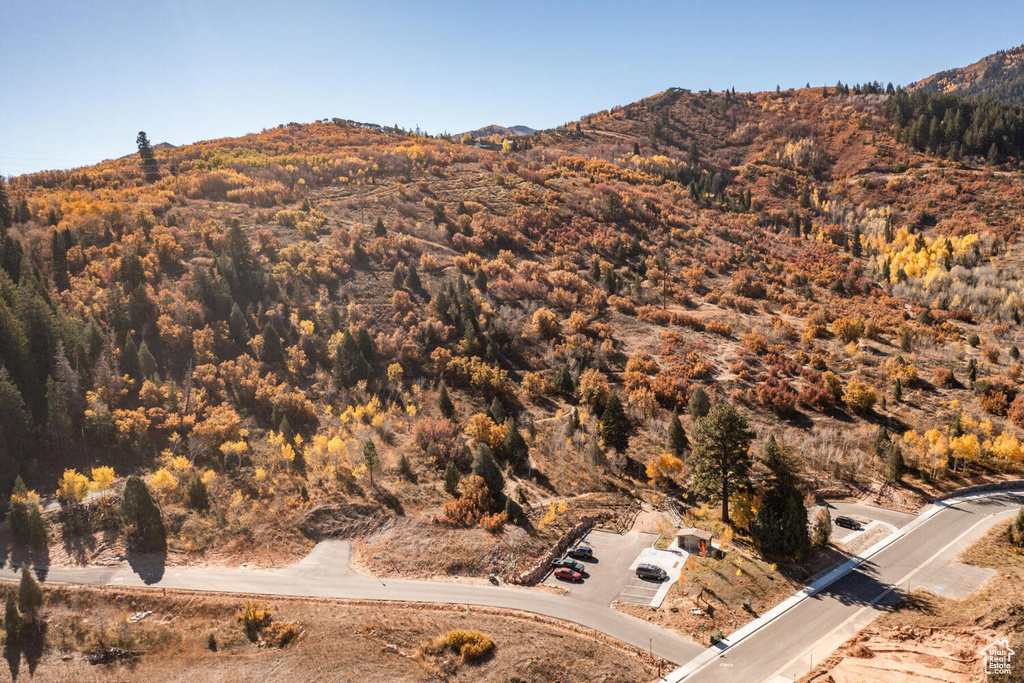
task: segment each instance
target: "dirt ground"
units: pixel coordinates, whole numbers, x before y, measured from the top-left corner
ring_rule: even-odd
[[[491,681],[496,682],[585,680],[610,683],[652,680],[661,662],[590,631],[543,618],[495,609],[346,601],[275,599],[267,601],[275,622],[298,622],[303,630],[298,639],[284,648],[262,647],[249,641],[234,616],[246,597],[229,595],[207,596],[184,592],[132,591],[109,588],[47,589],[47,603],[43,611],[47,624],[47,648],[34,668],[33,680],[41,683],[73,681],[238,681],[261,680],[319,681]],[[493,653],[477,664],[463,664],[455,654],[435,660],[415,653],[421,644],[456,628],[476,629],[490,636],[496,644]],[[85,655],[101,646],[113,646],[142,653],[134,662],[90,666]],[[23,658],[20,664],[20,678],[28,679],[29,665]],[[128,620],[133,614],[153,612],[134,624]],[[217,652],[209,650],[209,636],[216,638]],[[0,680],[8,679],[8,666],[1,667]]]
[[[835,654],[802,679],[799,683],[882,683],[921,683],[936,681],[964,683],[1024,680],[1024,666],[1017,662],[1018,672],[1004,680],[995,676],[985,677],[980,650],[997,639],[1008,639],[1012,649],[1021,652],[1024,645],[1024,552],[1011,546],[1004,537],[1008,522],[997,526],[959,556],[958,561],[995,570],[999,573],[963,602],[940,597],[925,591],[914,591],[862,633],[842,646]]]
[[[709,635],[720,629],[728,634],[765,612],[800,589],[800,585],[781,574],[776,567],[734,547],[729,547],[723,560],[690,555],[680,581],[672,586],[659,609],[621,603],[616,605],[616,609],[656,624],[705,645],[709,644]],[[744,609],[743,605],[748,600],[751,610]],[[699,614],[692,613],[696,609],[701,609]]]
[[[427,518],[406,517],[369,536],[356,539],[353,546],[352,566],[358,571],[372,575],[407,578],[451,580],[456,577],[464,579],[484,579],[493,572],[507,579],[533,566],[566,533],[584,518],[612,521],[618,518],[628,507],[628,500],[621,494],[594,493],[539,502],[526,508],[530,531],[510,524],[499,534],[489,533],[480,528],[458,529],[435,523]]]
[[[819,668],[818,672],[800,679],[800,683],[973,683],[985,680],[978,652],[989,643],[976,634],[964,629],[939,629],[917,628],[907,626],[866,631],[843,646],[833,658],[835,663]]]

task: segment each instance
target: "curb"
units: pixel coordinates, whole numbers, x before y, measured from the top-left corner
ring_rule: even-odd
[[[915,519],[861,553],[845,562],[756,619],[745,625],[682,666],[659,680],[665,683],[679,683],[729,649],[766,626],[803,601],[811,597],[863,564],[875,555],[910,532],[922,525],[943,509],[956,503],[944,503],[952,498],[968,500],[973,498],[984,497],[997,491],[1024,488],[1024,480],[1014,480],[995,484],[982,485],[989,488],[974,487],[949,495],[926,506]]]

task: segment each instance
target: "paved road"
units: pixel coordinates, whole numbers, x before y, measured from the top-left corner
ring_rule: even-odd
[[[865,524],[869,521],[876,520],[890,524],[898,529],[912,521],[918,516],[914,514],[861,503],[844,501],[827,501],[826,504],[833,520],[838,516],[843,515],[851,517]],[[808,517],[813,520],[820,506],[814,506],[809,510]]]
[[[957,548],[964,547],[998,520],[1004,519],[1024,503],[1024,493],[1005,492],[940,504],[942,508],[854,570],[782,614],[688,676],[671,676],[669,680],[755,683],[781,674],[784,680],[797,678],[808,667],[807,655],[826,654],[899,598],[901,587],[932,576]],[[339,540],[320,543],[306,559],[294,566],[274,572],[148,566],[138,563],[128,567],[47,570],[44,577],[47,582],[125,586],[149,586],[219,592],[238,592],[274,595],[374,599],[482,605],[521,610],[572,621],[646,650],[675,663],[685,662],[705,653],[705,649],[686,639],[602,605],[535,590],[451,583],[381,579],[357,574],[348,569],[350,545]],[[0,579],[14,580],[16,572],[10,567],[0,569]]]
[[[73,569],[50,569],[44,573],[46,582],[123,586],[143,586],[221,592],[238,592],[285,596],[349,598],[480,605],[521,610],[570,621],[601,632],[677,664],[684,663],[703,651],[703,647],[651,624],[614,610],[607,604],[597,604],[539,590],[439,582],[381,579],[358,574],[349,569],[350,544],[342,541],[324,541],[317,545],[309,556],[297,565],[273,572],[237,570],[215,570],[140,564],[124,567]],[[0,569],[0,578],[14,579],[17,575],[13,568]]]
[[[778,674],[782,680],[793,680],[807,671],[812,661],[817,661],[899,599],[907,583],[918,585],[917,577],[933,575],[938,567],[945,564],[956,549],[964,547],[1001,519],[1005,519],[1024,503],[1024,493],[1004,492],[978,498],[950,501],[938,512],[875,555],[871,559],[811,597],[807,598],[765,626],[726,650],[704,667],[683,678],[672,677],[668,680],[692,683],[752,682],[770,680]]]

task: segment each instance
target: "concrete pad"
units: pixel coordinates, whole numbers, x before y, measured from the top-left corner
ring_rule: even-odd
[[[634,572],[639,564],[648,564],[660,567],[666,571],[668,577],[664,582],[654,583],[637,578],[631,581],[628,586],[634,585],[636,581],[642,582],[649,587],[656,587],[656,591],[647,603],[641,603],[630,600],[634,604],[645,604],[655,607],[660,607],[672,584],[676,583],[680,578],[688,553],[680,550],[663,550],[650,547],[643,550],[629,567]]]
[[[939,596],[957,600],[963,600],[970,596],[996,574],[994,570],[957,563],[949,563],[927,571],[909,586],[911,590],[921,588]]]

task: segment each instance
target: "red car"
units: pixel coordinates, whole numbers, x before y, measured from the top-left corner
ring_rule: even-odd
[[[567,567],[562,567],[555,569],[554,574],[556,578],[568,581],[578,581],[582,579],[582,574]]]

